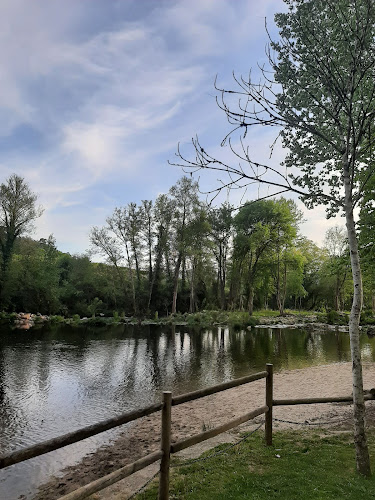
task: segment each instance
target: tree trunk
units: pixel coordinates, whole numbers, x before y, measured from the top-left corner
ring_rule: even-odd
[[[173,292],[172,307],[171,314],[176,313],[177,296],[178,290],[178,281],[180,268],[182,259],[182,255],[180,251],[176,264],[174,276],[174,287]]]
[[[137,304],[135,286],[134,281],[134,277],[131,260],[127,243],[125,243],[125,247],[126,251],[129,270],[131,281],[132,290],[133,302],[134,314],[137,315],[138,311]]]
[[[362,280],[357,238],[353,213],[353,207],[351,186],[348,161],[347,156],[344,154],[343,166],[345,193],[345,212],[348,241],[349,245],[354,289],[352,305],[349,322],[349,331],[352,362],[353,394],[354,428],[354,439],[356,454],[356,461],[357,471],[364,476],[370,476],[371,472],[370,466],[370,462],[365,429],[365,407],[363,389],[363,381],[361,355],[359,337],[359,325],[362,306],[363,294]]]
[[[336,275],[335,293],[335,309],[336,311],[340,311],[340,290],[339,277],[337,276]]]
[[[287,262],[285,258],[284,265],[284,277],[282,293],[281,302],[281,308],[280,315],[284,315],[285,303],[286,299],[287,281]]]
[[[253,307],[254,297],[254,291],[252,286],[250,286],[249,296],[248,303],[248,311],[250,316],[254,315],[253,314],[253,310],[254,306]]]
[[[190,298],[189,311],[190,313],[194,313],[195,311],[195,289],[194,285],[195,277],[195,266],[196,268],[195,258],[193,258],[192,263],[191,285],[190,292]]]

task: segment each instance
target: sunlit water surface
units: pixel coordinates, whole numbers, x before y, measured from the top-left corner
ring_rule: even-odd
[[[160,401],[162,390],[172,390],[174,394],[183,393],[263,370],[266,362],[273,362],[275,371],[350,360],[349,335],[341,332],[315,333],[302,330],[282,329],[253,329],[249,331],[234,331],[225,327],[193,332],[186,327],[135,327],[127,326],[92,328],[75,328],[65,325],[27,331],[7,330],[3,328],[0,335],[0,454],[19,449],[119,414]],[[0,471],[0,499],[31,498],[40,484],[100,445],[111,441],[119,431],[114,430],[65,448]],[[375,341],[362,334],[361,345],[364,361],[374,361]]]

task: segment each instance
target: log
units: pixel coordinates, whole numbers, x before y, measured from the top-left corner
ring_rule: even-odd
[[[172,399],[172,406],[175,406],[213,394],[235,387],[267,377],[267,372],[263,371],[258,373],[247,376],[203,389],[177,396]]]
[[[353,396],[344,396],[342,397],[336,397],[314,398],[307,398],[291,399],[287,399],[273,400],[273,406],[283,406],[294,405],[313,404],[328,403],[353,402]],[[375,399],[373,395],[365,395],[365,401]]]
[[[266,445],[271,446],[272,444],[272,424],[273,414],[272,410],[273,404],[273,364],[267,364],[266,367],[267,371],[266,386],[266,405],[269,409],[265,417],[265,437]]]
[[[267,412],[269,407],[264,406],[220,426],[202,433],[177,442],[171,445],[171,453],[175,453],[189,447],[216,436],[241,424],[258,416]]]
[[[88,497],[94,493],[102,490],[119,481],[144,468],[162,458],[162,451],[157,451],[144,457],[133,463],[123,467],[82,487],[64,496],[59,498],[59,500],[81,500]]]
[[[26,448],[4,455],[0,457],[0,469],[4,468],[9,466],[41,455],[87,438],[105,431],[116,427],[161,410],[163,406],[162,402],[151,406],[124,414],[80,429]]]
[[[160,465],[159,494],[159,500],[169,500],[169,483],[170,461],[171,430],[171,410],[172,392],[163,392],[163,400],[164,406],[162,410],[161,445],[162,457]]]

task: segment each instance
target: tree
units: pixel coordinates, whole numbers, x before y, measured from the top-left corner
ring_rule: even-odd
[[[186,253],[188,242],[190,236],[189,231],[189,226],[194,219],[195,215],[195,211],[199,205],[198,192],[198,183],[189,178],[184,176],[170,189],[169,193],[173,202],[174,215],[173,219],[173,223],[175,230],[175,236],[174,240],[175,246],[175,261],[173,283],[172,313],[176,313],[177,307],[178,283],[181,268],[182,266],[182,288],[184,288],[186,265]]]
[[[129,234],[130,224],[129,226],[128,212],[125,207],[115,208],[113,215],[107,218],[107,223],[110,229],[116,236],[113,241],[118,245],[118,240],[125,247],[126,253],[126,258],[131,281],[134,314],[137,315],[138,311],[138,305],[135,281],[133,270],[133,259],[130,252],[131,244],[131,237]]]
[[[121,267],[121,261],[123,258],[118,240],[113,236],[111,234],[109,228],[103,228],[93,227],[90,233],[90,240],[94,252],[106,257],[107,261],[114,266],[124,291],[124,298],[127,295],[124,275],[123,270]],[[133,309],[135,314],[137,313],[137,306],[132,268],[130,267],[129,271],[131,276]],[[114,217],[120,214],[119,209],[115,209],[115,213],[110,220],[114,232],[116,231],[115,224],[119,219]],[[122,225],[120,226],[119,231],[120,233]],[[127,253],[128,251],[128,247],[126,247]],[[129,253],[128,255],[128,262],[129,260]]]
[[[341,311],[343,304],[343,299],[342,294],[345,283],[347,279],[347,275],[349,270],[349,257],[347,239],[344,228],[335,225],[334,227],[327,230],[324,243],[329,255],[328,266],[328,272],[330,276],[334,277],[334,290],[335,294],[334,303],[334,307],[336,311]]]
[[[2,302],[3,288],[6,281],[6,276],[12,255],[16,239],[30,230],[32,226],[33,221],[42,215],[42,209],[36,206],[37,196],[30,188],[25,179],[13,173],[0,187],[0,240],[1,262],[0,293],[0,302]]]
[[[141,217],[143,221],[143,225],[144,237],[147,243],[148,263],[148,295],[150,299],[152,290],[153,268],[153,217],[153,205],[151,200],[142,200]],[[148,303],[148,310],[150,306],[150,303]]]
[[[161,289],[160,285],[162,274],[162,267],[163,257],[164,255],[165,267],[165,271],[169,282],[170,281],[171,275],[169,257],[169,251],[170,243],[169,239],[170,233],[171,223],[173,216],[173,203],[164,193],[158,196],[155,202],[154,209],[154,217],[156,225],[155,232],[156,239],[155,256],[155,260],[152,272],[152,280],[150,284],[150,289],[147,309],[153,308],[156,312],[161,305],[159,297]]]
[[[262,81],[235,77],[237,87],[233,90],[219,89],[222,98],[218,101],[232,127],[222,144],[228,141],[236,162],[232,164],[214,157],[207,152],[197,139],[193,140],[195,159],[186,159],[179,149],[179,166],[212,170],[229,173],[229,179],[217,188],[249,185],[255,182],[274,187],[276,192],[293,191],[310,209],[319,204],[326,205],[328,215],[340,212],[345,216],[353,280],[353,299],[349,323],[353,379],[354,435],[357,469],[362,475],[370,475],[370,464],[365,429],[365,415],[361,355],[359,341],[359,324],[362,305],[363,289],[355,222],[353,210],[360,202],[364,188],[374,174],[373,147],[375,136],[375,3],[371,0],[284,0],[289,10],[274,17],[280,34],[278,41],[271,41],[268,51],[269,67],[261,67]],[[245,142],[248,131],[256,125],[277,127],[283,145],[288,151],[282,168],[253,160]],[[237,144],[233,135],[237,130],[241,135]],[[239,98],[236,105],[233,100],[236,94]]]
[[[232,233],[233,220],[232,215],[233,208],[229,203],[224,203],[217,209],[210,208],[208,217],[211,228],[210,232],[210,236],[213,242],[213,251],[218,268],[218,275],[219,301],[221,309],[226,309],[226,301],[225,290],[227,274],[227,263],[228,255]]]
[[[246,272],[248,289],[248,306],[249,314],[252,315],[253,309],[255,286],[259,278],[261,259],[267,255],[276,262],[275,279],[277,302],[281,315],[283,311],[283,305],[285,300],[286,284],[286,266],[283,279],[281,275],[281,256],[287,245],[291,244],[296,235],[296,222],[289,203],[284,199],[279,200],[262,200],[256,203],[249,203],[240,209],[234,220],[237,233],[234,243],[234,258],[240,261],[241,265],[247,268]],[[285,291],[281,283],[285,282]]]

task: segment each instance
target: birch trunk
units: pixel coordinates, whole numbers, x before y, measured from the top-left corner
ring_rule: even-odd
[[[344,184],[345,190],[345,213],[352,272],[354,289],[353,294],[353,299],[349,322],[349,330],[352,364],[353,394],[354,428],[354,439],[356,454],[356,461],[357,471],[364,476],[370,476],[371,472],[370,467],[370,462],[365,429],[365,407],[363,389],[363,381],[361,355],[359,337],[359,325],[362,306],[363,295],[362,280],[358,247],[353,211],[352,192],[348,161],[345,154],[343,161]]]
[[[134,277],[131,258],[129,252],[128,245],[125,241],[125,246],[127,257],[128,266],[131,280],[132,292],[133,304],[134,314],[137,315],[138,311],[137,304],[135,286],[134,281]]]

